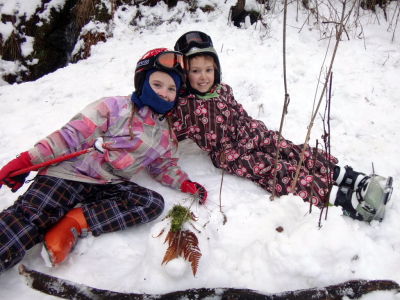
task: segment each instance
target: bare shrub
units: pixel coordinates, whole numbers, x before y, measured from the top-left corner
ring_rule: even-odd
[[[0,45],[0,54],[4,60],[13,61],[17,60],[21,58],[21,52],[18,40],[14,32],[12,32],[10,36],[6,41],[5,43]]]
[[[106,40],[106,36],[104,32],[97,32],[93,33],[90,31],[84,35],[82,36],[84,43],[83,49],[81,49],[75,56],[74,54],[73,60],[76,62],[82,59],[87,59],[90,55],[91,46],[96,45],[99,41],[105,42]]]
[[[90,18],[94,15],[95,9],[93,2],[93,0],[79,0],[77,4],[72,10],[72,12],[75,16],[76,22],[79,28],[81,28],[86,24],[89,22]]]

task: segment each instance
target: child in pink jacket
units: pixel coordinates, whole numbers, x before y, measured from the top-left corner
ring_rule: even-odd
[[[90,104],[71,119],[68,123],[39,142],[35,146],[7,164],[0,171],[0,186],[7,185],[14,192],[23,184],[28,172],[14,177],[8,177],[12,172],[84,149],[94,146],[96,138],[101,138],[106,142],[113,143],[104,149],[96,144],[97,151],[90,152],[41,169],[28,189],[14,204],[0,213],[0,274],[22,260],[27,250],[43,241],[51,263],[55,266],[64,260],[79,237],[91,232],[96,237],[104,233],[122,230],[152,221],[162,213],[164,208],[164,201],[161,195],[144,187],[139,186],[129,179],[145,167],[159,183],[180,191],[198,195],[202,205],[205,201],[208,194],[202,186],[189,180],[187,175],[177,164],[178,158],[174,157],[177,145],[176,138],[171,130],[170,121],[165,115],[177,101],[179,88],[183,84],[188,67],[187,61],[183,55],[163,48],[148,51],[139,61],[135,73],[135,93],[130,97],[106,97]]]

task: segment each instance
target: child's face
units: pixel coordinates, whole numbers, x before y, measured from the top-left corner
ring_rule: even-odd
[[[177,92],[176,86],[174,81],[171,76],[165,73],[160,71],[155,71],[157,72],[152,73],[149,78],[149,83],[151,87],[156,94],[163,99],[168,102],[172,102],[175,100]]]
[[[191,87],[199,91],[200,92],[204,93],[208,92],[214,83],[214,73],[213,60],[207,60],[203,57],[195,57],[190,60],[190,71],[188,75],[189,80]]]

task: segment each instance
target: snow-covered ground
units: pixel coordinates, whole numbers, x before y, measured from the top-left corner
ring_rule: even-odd
[[[195,226],[201,230],[197,235],[202,255],[196,277],[192,275],[190,264],[180,259],[160,266],[166,250],[165,235],[154,239],[169,222],[161,217],[146,225],[120,232],[82,239],[66,261],[56,268],[47,268],[41,256],[41,243],[28,252],[22,263],[38,271],[98,288],[122,292],[155,294],[194,288],[228,287],[252,289],[267,293],[326,286],[354,279],[388,279],[400,283],[400,208],[398,192],[400,188],[400,120],[400,27],[391,42],[394,26],[388,31],[389,25],[378,8],[379,23],[374,14],[361,17],[363,33],[359,36],[361,27],[356,28],[340,43],[333,69],[333,92],[331,112],[331,132],[332,154],[339,158],[339,165],[351,165],[356,170],[370,174],[373,163],[376,174],[394,177],[394,191],[383,222],[362,223],[343,216],[340,208],[331,207],[326,221],[318,228],[319,210],[315,208],[308,214],[309,205],[296,196],[286,196],[271,202],[266,191],[245,180],[225,173],[222,191],[222,206],[228,220],[225,226],[218,206],[221,173],[194,143],[187,141],[179,144],[180,165],[192,179],[204,185],[210,195],[205,206],[192,208],[199,219]],[[116,11],[113,38],[92,48],[91,57],[29,83],[0,86],[0,167],[20,153],[32,147],[34,143],[60,127],[87,104],[104,96],[127,95],[133,91],[134,70],[137,60],[148,50],[158,47],[173,48],[175,41],[187,30],[202,30],[212,37],[222,65],[223,81],[232,86],[236,98],[252,116],[263,121],[271,129],[279,130],[284,96],[282,42],[282,4],[275,6],[275,13],[268,16],[269,32],[254,26],[241,29],[227,25],[228,9],[236,0],[219,1],[216,11],[206,14],[198,9],[194,14],[184,13],[187,4],[179,2],[177,7],[168,12],[164,4],[142,10],[143,18],[135,28],[129,24],[136,12],[136,8],[128,7]],[[324,59],[329,39],[322,39],[320,31],[312,27],[313,19],[300,30],[308,14],[301,9],[296,23],[295,4],[291,4],[288,12],[287,45],[287,84],[291,100],[283,129],[283,137],[298,143],[304,143],[320,70]],[[26,287],[15,267],[0,276],[0,299],[57,299]],[[165,215],[174,204],[190,205],[186,195],[160,185],[144,170],[131,180],[161,193],[166,201]],[[25,185],[14,195],[4,186],[0,191],[0,208],[7,208],[27,189]],[[309,143],[313,146],[323,133],[321,118],[317,117]],[[375,292],[361,299],[400,299],[393,292]],[[392,1],[389,21],[397,10],[396,3]],[[329,63],[334,43],[332,39],[325,64]],[[284,230],[280,233],[275,230],[280,225]],[[168,21],[155,26],[161,20]],[[28,0],[15,2],[32,3]]]

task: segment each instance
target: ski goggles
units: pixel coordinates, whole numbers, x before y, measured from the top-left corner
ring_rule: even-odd
[[[179,51],[185,54],[193,47],[204,48],[213,47],[212,41],[210,37],[206,34],[202,32],[198,31],[191,31],[193,32],[188,32],[181,36],[176,43],[174,49],[175,51]]]
[[[165,51],[160,53],[155,56],[144,59],[138,62],[136,68],[136,72],[138,69],[149,70],[153,68],[170,71],[171,70],[176,71],[179,73],[183,73],[187,74],[189,72],[190,68],[189,60],[182,53],[174,51]]]

